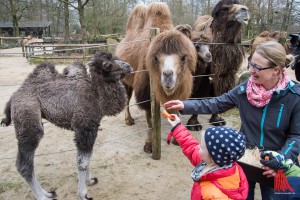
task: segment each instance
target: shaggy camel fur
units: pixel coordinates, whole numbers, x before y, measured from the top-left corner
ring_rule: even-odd
[[[161,103],[174,99],[186,99],[190,96],[192,89],[192,73],[195,69],[196,65],[197,55],[194,45],[186,36],[174,28],[170,11],[166,3],[157,2],[151,4],[147,7],[139,5],[134,8],[127,23],[125,39],[121,42],[132,42],[124,44],[118,44],[116,51],[116,55],[131,65],[136,72],[125,81],[128,97],[129,100],[134,89],[136,99],[140,108],[146,111],[146,116],[148,127],[149,128],[144,147],[145,152],[152,152],[152,133],[150,97],[150,77],[153,79],[155,96],[157,101]],[[160,28],[160,33],[150,44],[150,33],[149,31],[151,27],[155,27]],[[129,112],[125,116],[126,124],[131,125],[135,123]]]
[[[242,25],[247,24],[249,19],[248,7],[239,4],[238,0],[222,0],[217,3],[212,12],[212,16],[205,15],[198,18],[194,25],[194,29],[199,32],[201,32],[210,37],[212,43],[229,43],[227,44],[212,44],[210,49],[213,59],[211,65],[211,74],[214,74],[212,81],[213,84],[214,96],[219,96],[231,89],[235,86],[236,73],[242,64],[245,56],[242,46],[238,45],[241,41],[241,31]],[[213,113],[209,121],[215,125],[224,125],[223,119]]]
[[[55,125],[75,132],[75,141],[77,149],[78,185],[78,193],[81,200],[92,199],[87,197],[87,192],[86,185],[93,185],[98,182],[97,178],[92,178],[89,169],[89,164],[98,129],[101,119],[105,116],[112,116],[121,112],[124,108],[126,104],[126,92],[124,87],[120,80],[127,74],[132,71],[130,65],[117,59],[109,53],[103,52],[96,53],[90,65],[90,74],[87,73],[84,65],[79,63],[75,63],[65,69],[62,75],[56,71],[55,66],[49,63],[40,63],[27,78],[22,85],[12,96],[5,109],[6,118],[2,120],[1,124],[9,125],[13,119],[18,143],[18,152],[16,164],[17,170],[25,180],[38,200],[48,200],[56,198],[55,192],[46,192],[37,180],[34,170],[34,157],[35,151],[44,133],[42,117]]]

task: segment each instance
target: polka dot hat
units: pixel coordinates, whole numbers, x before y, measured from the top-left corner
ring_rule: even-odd
[[[241,133],[233,129],[227,127],[217,126],[216,127],[212,127],[208,128],[205,132],[205,141],[208,151],[214,162],[220,166],[227,165],[232,163],[238,160],[244,155],[246,146],[246,140],[244,134]]]

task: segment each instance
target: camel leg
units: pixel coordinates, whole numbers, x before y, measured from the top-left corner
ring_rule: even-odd
[[[151,114],[151,110],[146,110],[146,121],[147,119],[148,130],[147,135],[145,140],[144,151],[147,153],[152,153],[152,129]]]
[[[132,96],[133,90],[133,88],[131,86],[124,84],[126,89],[127,97],[127,104],[125,110],[125,121],[126,125],[129,125],[130,126],[135,124],[134,120],[131,115],[129,107],[130,100]]]
[[[91,175],[89,169],[90,159],[92,154],[93,146],[97,136],[97,132],[96,130],[92,130],[81,128],[83,129],[78,129],[81,131],[76,131],[76,134],[75,139],[78,153],[77,154],[77,159],[78,177],[79,181],[78,182],[78,194],[81,200],[90,200],[93,198],[88,198],[87,195],[87,191],[86,184],[89,185],[94,185],[98,183],[98,179],[96,178],[91,178]]]
[[[202,125],[201,127],[200,123],[197,118],[198,118],[198,115],[197,114],[193,114],[188,121],[187,125],[193,125],[191,126],[187,126],[187,129],[193,131],[200,131],[202,129]]]
[[[56,194],[54,191],[49,193],[45,191],[37,180],[35,176],[34,167],[34,155],[35,151],[38,146],[39,142],[43,135],[43,131],[42,124],[37,125],[27,122],[21,122],[24,124],[30,124],[33,126],[27,127],[19,127],[18,120],[15,123],[16,132],[18,141],[18,152],[16,164],[17,169],[20,174],[25,180],[27,184],[28,184],[37,200],[51,200],[55,198]]]

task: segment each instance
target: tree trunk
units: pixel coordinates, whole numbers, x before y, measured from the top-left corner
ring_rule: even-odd
[[[62,3],[60,1],[58,8],[57,20],[56,25],[56,35],[59,35],[60,31],[59,29],[60,25],[60,20],[61,12],[61,8],[60,8]]]
[[[286,23],[285,30],[288,31],[288,25],[290,24],[290,20],[292,12],[292,8],[294,7],[294,0],[291,0],[291,2],[289,8],[287,12],[287,18]]]
[[[280,31],[286,31],[287,29],[287,17],[290,5],[290,4],[289,0],[286,1],[286,6],[284,11],[283,14],[283,20]]]
[[[18,24],[17,9],[17,4],[16,0],[9,0],[10,5],[10,9],[13,25],[13,36],[18,37],[19,37],[19,28]]]
[[[90,0],[86,0],[86,1],[83,5],[82,0],[78,0],[78,9],[77,9],[79,13],[79,21],[81,26],[82,38],[82,42],[83,44],[87,43],[87,37],[86,26],[85,21],[84,8],[87,3]]]
[[[64,2],[64,28],[65,26],[64,30],[65,28],[64,33],[64,41],[67,45],[70,41],[69,26],[69,9],[68,7],[69,3],[68,5],[69,0],[66,0],[65,4]]]

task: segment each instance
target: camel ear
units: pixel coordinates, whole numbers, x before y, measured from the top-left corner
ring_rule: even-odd
[[[182,25],[178,25],[174,28],[179,31],[185,35],[190,39],[191,39],[192,35],[192,27],[188,24],[180,24]]]

